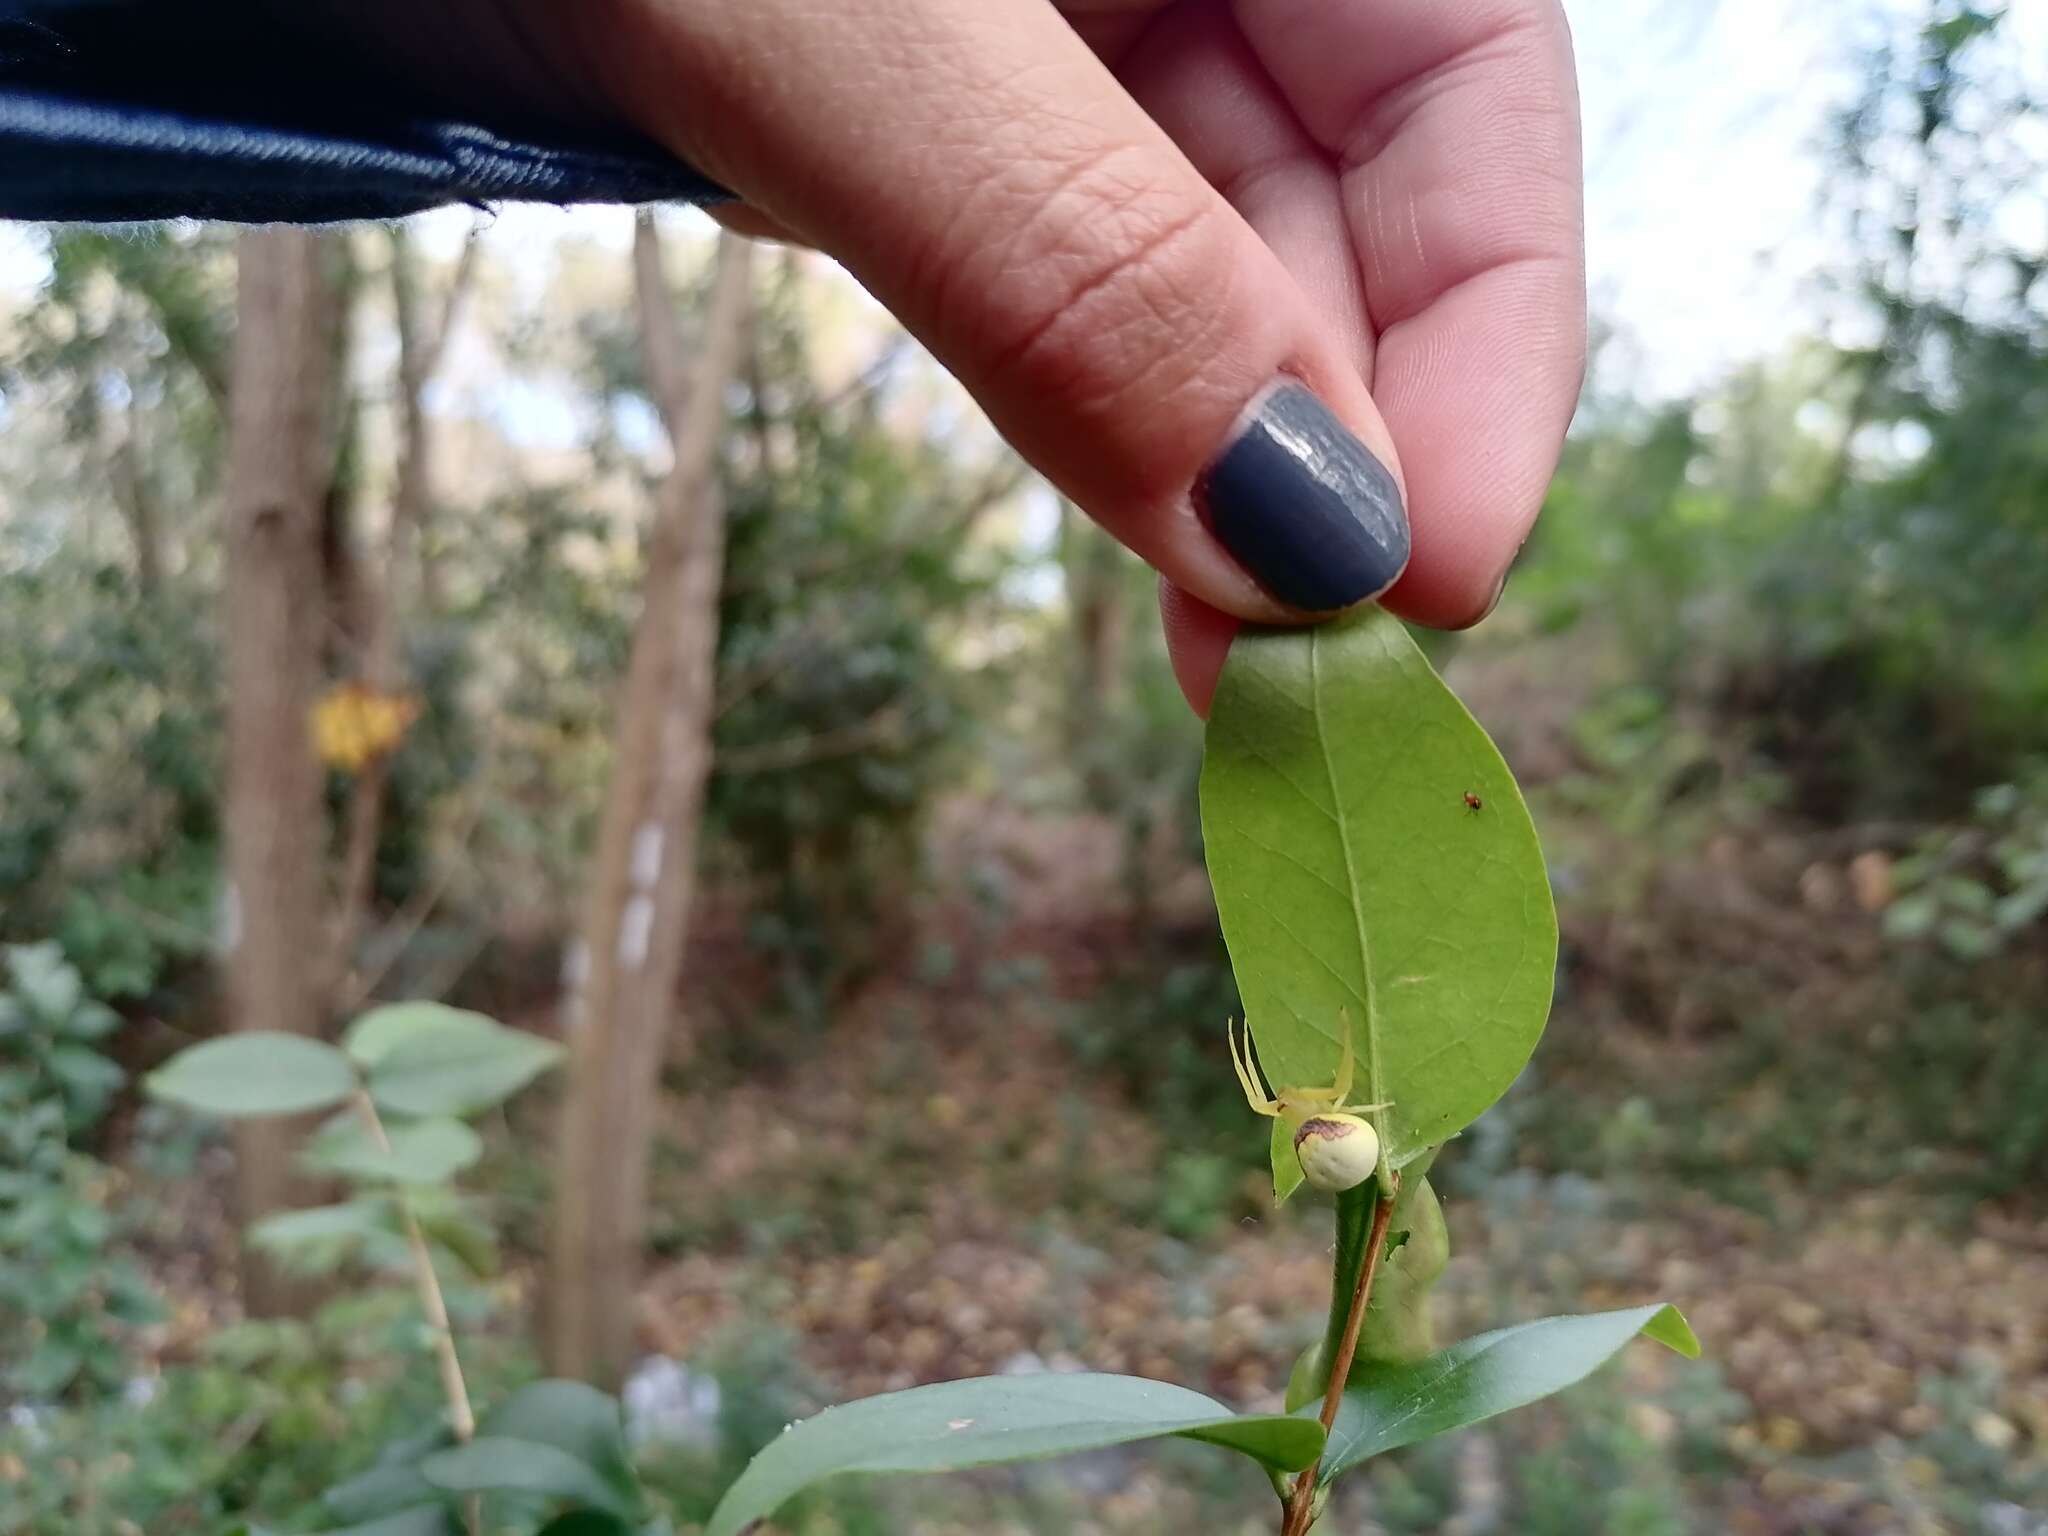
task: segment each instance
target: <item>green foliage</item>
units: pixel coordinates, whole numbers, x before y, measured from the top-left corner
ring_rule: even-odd
[[[358,1118],[343,1115],[328,1125],[306,1145],[301,1159],[312,1169],[366,1182],[412,1184],[439,1184],[475,1164],[482,1154],[482,1142],[476,1133],[458,1119],[428,1119],[398,1124],[389,1130],[385,1145],[380,1145]]]
[[[1310,631],[1245,634],[1233,645],[1212,709],[1202,787],[1205,842],[1220,915],[1261,1062],[1273,1091],[1330,1082],[1347,1026],[1358,1040],[1358,1103],[1376,1104],[1387,1156],[1399,1167],[1455,1134],[1499,1097],[1530,1057],[1549,1008],[1556,949],[1555,919],[1541,853],[1517,788],[1498,752],[1391,617],[1375,609],[1357,619]],[[1283,1195],[1299,1180],[1284,1124],[1274,1140],[1275,1181]]]
[[[323,1504],[322,1491],[368,1469],[382,1444],[420,1438],[420,1425],[439,1426],[439,1384],[417,1345],[418,1320],[401,1292],[344,1297],[305,1320],[243,1323],[215,1330],[198,1343],[194,1357],[170,1364],[121,1395],[70,1405],[0,1430],[0,1458],[21,1469],[0,1500],[0,1534],[30,1536],[61,1530],[69,1536],[218,1536],[236,1520],[261,1512],[265,1529],[306,1531],[349,1523]],[[487,1332],[469,1339],[464,1360],[473,1390],[496,1397],[531,1374],[524,1356]],[[446,1437],[437,1426],[425,1438]]]
[[[953,631],[990,598],[1003,558],[974,544],[975,527],[1022,478],[1007,458],[993,452],[976,464],[956,444],[897,431],[882,409],[887,387],[830,395],[819,388],[803,325],[797,272],[785,265],[765,287],[756,316],[757,378],[726,461],[727,549],[719,619],[719,706],[708,815],[718,839],[767,885],[774,920],[756,924],[755,939],[782,960],[794,999],[864,972],[888,922],[911,891],[922,812],[960,767],[957,748],[970,728],[968,681],[946,650]]]
[[[1979,792],[1970,826],[1940,829],[1926,836],[1914,855],[1893,867],[1899,897],[1885,910],[1886,935],[1901,941],[1934,939],[1954,958],[1967,962],[1981,960],[2021,940],[2048,916],[2048,771],[2036,764],[2023,784],[2001,784]]]
[[[617,1400],[580,1383],[548,1379],[521,1387],[484,1419],[475,1438],[457,1445],[444,1430],[410,1436],[387,1445],[370,1469],[328,1490],[323,1499],[328,1513],[352,1532],[410,1529],[460,1532],[466,1497],[483,1495],[485,1520],[490,1530],[629,1532],[645,1517],[645,1500],[627,1451]],[[582,1524],[560,1525],[575,1516]]]
[[[1699,1344],[1675,1307],[1654,1305],[1615,1312],[1545,1319],[1470,1337],[1424,1360],[1406,1364],[1376,1364],[1354,1370],[1332,1431],[1324,1470],[1331,1477],[1369,1458],[1526,1405],[1578,1383],[1640,1333],[1690,1358],[1698,1358]]]
[[[160,1320],[163,1311],[142,1269],[121,1251],[125,1224],[110,1207],[111,1173],[95,1161],[66,1149],[61,1105],[29,1096],[18,1081],[0,1086],[0,1264],[0,1378],[10,1395],[37,1405],[69,1400],[89,1401],[119,1389],[129,1372],[129,1337],[134,1329]]]
[[[9,987],[0,997],[0,1190],[0,1370],[6,1391],[33,1404],[89,1399],[117,1390],[127,1373],[130,1332],[161,1317],[155,1293],[138,1266],[121,1251],[126,1225],[112,1206],[116,1175],[72,1146],[97,1126],[125,1079],[120,1067],[94,1049],[118,1023],[115,1014],[86,995],[77,974],[53,943],[10,948],[5,955]]]
[[[118,1015],[86,994],[80,975],[54,942],[5,949],[8,988],[0,994],[0,1077],[12,1082],[23,1099],[56,1102],[61,1108],[64,1133],[73,1139],[97,1126],[126,1078],[120,1067],[97,1048],[119,1025]]]
[[[90,978],[109,997],[156,984],[167,962],[193,954],[190,927],[207,932],[210,889],[199,861],[213,849],[217,823],[219,701],[204,613],[177,593],[148,608],[135,606],[106,566],[81,566],[65,553],[13,548],[14,527],[0,524],[0,804],[0,908],[9,937],[57,932],[79,945],[72,957],[83,966],[118,960],[115,974]],[[117,941],[107,931],[124,918],[134,930]]]
[[[438,1116],[474,1114],[504,1101],[562,1060],[562,1047],[524,1032],[510,1030],[481,1015],[442,1009],[439,1015],[415,1027],[377,1053],[367,1070],[367,1090],[381,1109],[405,1115]]]
[[[794,1426],[757,1456],[712,1515],[706,1536],[735,1536],[809,1484],[837,1475],[948,1471],[1056,1456],[1151,1439],[1183,1437],[1226,1446],[1281,1471],[1300,1470],[1322,1449],[1322,1430],[1314,1421],[1267,1415],[1233,1415],[1223,1405],[1186,1389],[1137,1378],[1090,1374],[961,1380],[905,1390],[830,1409]]]
[[[359,1323],[386,1298],[397,1298],[416,1349],[412,1297],[415,1286],[443,1293],[451,1316],[475,1309],[455,1285],[463,1268],[479,1277],[489,1269],[491,1234],[477,1227],[449,1181],[481,1155],[480,1138],[458,1118],[498,1106],[561,1058],[560,1047],[472,1012],[426,1003],[399,1003],[371,1010],[348,1025],[340,1048],[297,1036],[249,1030],[179,1052],[149,1080],[155,1097],[229,1118],[287,1114],[355,1101],[308,1140],[299,1159],[312,1169],[359,1186],[352,1198],[325,1206],[274,1213],[252,1226],[247,1239],[297,1272],[331,1276],[350,1264],[410,1282],[399,1292],[372,1290],[346,1304]],[[645,1514],[638,1481],[627,1457],[617,1402],[575,1382],[542,1382],[520,1389],[484,1418],[477,1436],[460,1443],[437,1423],[423,1434],[413,1427],[387,1443],[371,1467],[327,1490],[326,1513],[358,1536],[445,1536],[462,1531],[468,1499],[481,1497],[484,1522],[492,1531],[628,1532]],[[377,1110],[400,1117],[386,1127]]]
[[[380,1108],[397,1114],[435,1118],[473,1114],[503,1102],[562,1059],[561,1047],[524,1032],[509,1030],[481,1014],[417,1003],[379,1010],[352,1026],[346,1052],[307,1037],[252,1029],[182,1051],[148,1079],[151,1094],[208,1114],[239,1118],[284,1115],[331,1107],[363,1089]],[[472,1145],[460,1132],[430,1123],[402,1128],[403,1148],[352,1150],[333,1139],[321,1144],[317,1156],[355,1164],[335,1170],[373,1178],[397,1178],[406,1164],[445,1163],[450,1173],[472,1162]]]
[[[251,1030],[211,1040],[181,1052],[147,1078],[147,1089],[153,1096],[207,1114],[233,1118],[281,1116],[321,1109],[341,1103],[356,1091],[356,1075],[347,1057],[330,1045],[308,1037],[270,1030]]]

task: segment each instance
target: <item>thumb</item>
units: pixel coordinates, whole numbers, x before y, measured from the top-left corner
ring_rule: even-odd
[[[646,128],[777,224],[838,257],[963,381],[1011,443],[1069,497],[1184,591],[1230,616],[1279,623],[1374,598],[1398,577],[1410,550],[1397,464],[1385,427],[1343,345],[1269,249],[1132,100],[1045,0],[871,0],[856,7],[755,0],[741,6],[621,0],[638,24],[587,33],[603,83]]]

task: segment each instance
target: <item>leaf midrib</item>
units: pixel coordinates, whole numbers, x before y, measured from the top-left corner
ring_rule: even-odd
[[[1382,1101],[1380,1059],[1379,1024],[1369,946],[1363,916],[1359,881],[1354,859],[1344,798],[1339,786],[1331,753],[1320,690],[1321,631],[1311,632],[1309,656],[1312,712],[1316,737],[1329,786],[1350,895],[1347,905],[1352,913],[1364,988],[1361,1004],[1364,1012],[1364,1052],[1367,1081],[1366,1103],[1377,1104]],[[1369,1113],[1383,1146],[1386,1142],[1385,1109],[1375,1109]]]

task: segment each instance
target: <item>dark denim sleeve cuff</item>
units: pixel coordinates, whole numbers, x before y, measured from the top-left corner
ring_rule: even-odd
[[[192,217],[245,222],[314,222],[393,217],[446,203],[720,201],[729,194],[649,141],[451,121],[366,61],[311,50],[263,7],[220,0],[0,0],[0,218],[123,221]]]

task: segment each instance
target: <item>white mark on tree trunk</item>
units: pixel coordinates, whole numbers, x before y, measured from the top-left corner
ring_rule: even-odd
[[[642,893],[632,896],[621,916],[618,940],[618,961],[627,971],[638,971],[647,957],[654,915],[654,902],[650,895]]]
[[[665,838],[664,829],[653,820],[642,822],[635,832],[632,843],[629,864],[629,877],[634,888],[641,891],[651,891],[659,877]]]
[[[242,915],[238,888],[231,882],[225,882],[222,887],[216,917],[216,942],[220,953],[224,956],[233,954],[240,944],[242,933]]]
[[[587,944],[579,936],[565,948],[561,968],[561,984],[563,989],[560,1012],[562,1029],[565,1038],[575,1038],[584,1018],[583,996],[590,968],[590,956]]]

